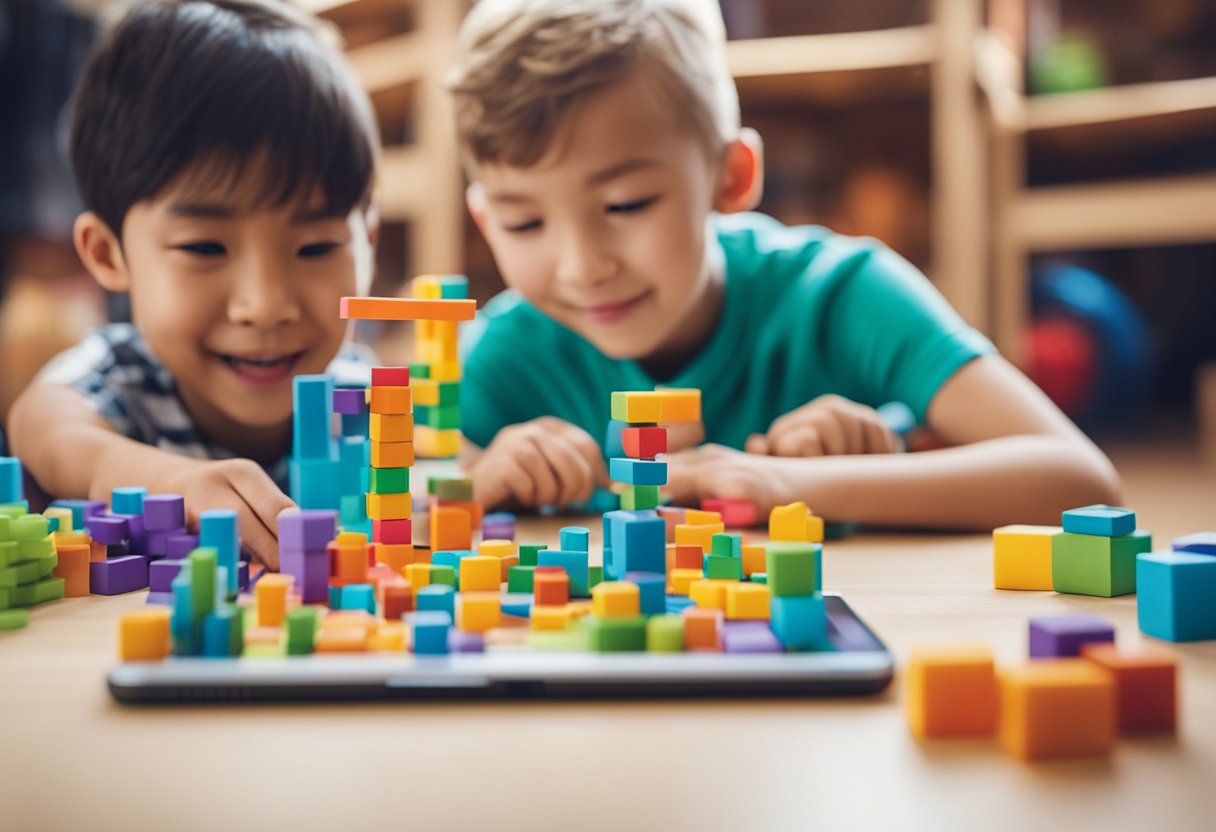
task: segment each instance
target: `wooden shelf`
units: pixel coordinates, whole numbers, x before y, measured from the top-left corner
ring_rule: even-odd
[[[346,56],[356,76],[367,92],[372,93],[418,80],[429,69],[430,51],[422,36],[415,33],[407,33],[348,50]]]
[[[1024,128],[1029,131],[1049,130],[1078,126],[1114,123],[1207,110],[1216,111],[1216,77],[1120,86],[1082,92],[1032,96],[1025,101]]]
[[[938,57],[938,40],[933,26],[926,25],[865,32],[797,36],[728,41],[727,56],[732,75],[737,79],[858,71],[928,65]]]
[[[386,220],[400,220],[412,218],[422,211],[428,197],[418,185],[432,181],[421,153],[411,146],[402,148],[387,148],[382,152],[379,169],[379,207]]]

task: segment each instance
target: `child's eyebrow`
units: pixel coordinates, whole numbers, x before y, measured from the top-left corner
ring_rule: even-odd
[[[231,206],[215,203],[175,203],[170,206],[168,211],[171,215],[179,217],[214,219],[232,219],[236,213]]]
[[[636,170],[659,166],[659,160],[647,157],[634,157],[623,161],[590,175],[587,179],[587,183],[591,185],[602,184]]]
[[[329,207],[321,207],[317,208],[307,209],[294,213],[290,220],[290,225],[301,225],[326,220],[337,219],[341,219],[345,217],[347,212]]]

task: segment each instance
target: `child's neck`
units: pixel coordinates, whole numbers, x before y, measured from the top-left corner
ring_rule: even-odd
[[[281,424],[265,426],[250,426],[235,422],[208,402],[198,400],[184,391],[180,391],[183,402],[204,441],[227,449],[240,458],[246,458],[265,466],[276,463],[290,451],[292,424],[290,419]]]
[[[682,371],[701,351],[710,341],[720,322],[723,313],[725,293],[725,278],[723,264],[714,251],[706,259],[707,274],[701,296],[669,339],[660,349],[650,355],[638,360],[638,364],[657,382],[669,381]]]

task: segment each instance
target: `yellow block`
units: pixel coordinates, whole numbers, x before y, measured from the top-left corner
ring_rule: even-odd
[[[684,516],[684,524],[689,525],[715,525],[724,523],[720,512],[694,509],[686,509]]]
[[[960,644],[917,649],[911,653],[904,674],[904,707],[909,729],[919,739],[992,735],[997,724],[998,702],[997,684],[991,648],[981,644]]]
[[[816,516],[812,514],[808,514],[806,522],[806,540],[812,542],[823,543],[825,538],[825,526],[823,518]]]
[[[71,509],[51,506],[47,508],[42,514],[48,518],[57,518],[59,522],[57,533],[71,533],[73,529],[72,521],[73,517]]]
[[[772,541],[806,541],[808,533],[808,511],[804,502],[797,502],[787,505],[774,507],[770,513],[769,524],[769,536]]]
[[[515,542],[510,540],[494,539],[480,541],[477,550],[479,554],[489,556],[502,558],[517,554],[517,546]]]
[[[410,292],[413,297],[421,299],[432,299],[437,300],[442,298],[441,284],[438,276],[434,275],[421,275],[414,278],[410,281]]]
[[[440,400],[440,390],[438,381],[429,378],[411,379],[414,403],[423,406],[439,406]]]
[[[384,494],[366,493],[366,512],[369,519],[378,520],[412,519],[412,508],[411,495],[408,493]]]
[[[640,590],[636,584],[626,581],[602,582],[591,589],[593,611],[595,615],[604,618],[612,618],[635,617],[640,615]]]
[[[432,363],[441,362],[456,362],[458,358],[458,323],[454,321],[436,321],[431,332],[431,341],[433,345],[434,355]],[[447,380],[432,375],[430,377],[432,381]]]
[[[698,569],[691,569],[679,568],[671,570],[669,577],[670,590],[674,595],[688,596],[690,592],[691,586],[695,581],[700,581],[704,576],[702,570]]]
[[[367,642],[367,649],[372,651],[393,652],[400,652],[405,650],[406,638],[406,630],[404,622],[398,621],[388,621],[380,623]]]
[[[288,594],[294,582],[292,576],[279,573],[264,574],[257,582],[254,589],[258,626],[271,627],[278,627],[282,626],[286,613]]]
[[[566,606],[573,618],[580,618],[591,614],[593,610],[593,604],[587,600],[580,600],[578,601],[570,601]]]
[[[701,389],[681,389],[671,388],[660,390],[660,422],[665,423],[690,422],[697,422],[701,420]]]
[[[420,425],[415,428],[415,439],[418,451],[422,456],[430,458],[443,458],[457,456],[460,452],[462,435],[460,429],[446,429],[440,430]]]
[[[770,593],[768,587],[762,584],[746,583],[732,583],[726,590],[726,601],[725,610],[726,618],[732,620],[770,620]]]
[[[334,541],[339,546],[366,545],[369,539],[365,533],[349,531],[339,531]]]
[[[1011,525],[995,529],[993,533],[993,569],[994,587],[998,589],[1025,590],[1049,590],[1053,589],[1052,570],[1052,538],[1063,531],[1062,527],[1025,525]]]
[[[674,533],[674,544],[679,545],[696,545],[701,547],[704,554],[712,551],[712,535],[725,532],[725,527],[722,523],[698,525],[690,525],[686,523],[676,525]]]
[[[479,555],[462,559],[460,563],[459,587],[460,593],[481,591],[496,592],[500,589],[501,581],[501,564],[499,558],[490,556]]]
[[[405,566],[404,572],[405,578],[411,585],[416,593],[420,589],[426,586],[430,585],[430,563],[411,563]]]
[[[369,439],[375,442],[393,443],[398,442],[412,442],[414,435],[414,421],[411,413],[397,414],[370,413],[369,418]]]
[[[563,630],[568,626],[573,617],[572,611],[567,604],[556,606],[533,606],[531,613],[531,628],[538,630]]]
[[[500,597],[497,592],[467,592],[462,590],[456,599],[456,609],[455,624],[458,629],[466,632],[483,633],[501,624],[501,612]],[[466,566],[471,558],[465,558],[461,564],[462,583]]]
[[[624,400],[623,411],[619,412],[617,408],[613,408],[613,418],[618,418],[623,415],[622,421],[630,423],[657,423],[661,421],[662,409],[662,393],[655,391],[632,391],[614,393],[612,398],[618,401]]]
[[[459,361],[450,359],[448,360],[436,360],[430,364],[430,378],[436,381],[448,382],[461,380],[462,374],[461,366]]]
[[[727,594],[730,586],[739,582],[723,579],[702,579],[692,582],[689,588],[689,596],[698,607],[710,609],[725,609],[727,601]]]
[[[1095,663],[1082,659],[1035,659],[1024,666],[998,670],[1000,710],[999,741],[1007,753],[1025,760],[1035,760],[1108,754],[1114,746],[1117,722],[1115,681],[1111,673]]]
[[[415,460],[414,443],[405,441],[397,442],[383,442],[372,440],[370,444],[370,457],[371,467],[380,468],[398,468],[413,467]]]
[[[170,622],[170,607],[158,607],[153,609],[145,609],[126,612],[121,616],[119,624],[119,656],[121,661],[161,661],[171,653]]]
[[[749,577],[755,573],[766,573],[766,550],[763,545],[753,544],[743,544],[741,548],[743,572],[745,576]]]

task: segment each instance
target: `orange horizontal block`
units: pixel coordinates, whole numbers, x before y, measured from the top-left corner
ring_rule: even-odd
[[[414,437],[414,421],[412,413],[378,413],[374,412],[369,414],[369,437],[371,441],[380,442],[412,442]]]
[[[414,446],[413,442],[386,442],[370,441],[371,467],[378,468],[405,468],[413,466],[415,461]]]
[[[378,494],[369,492],[365,494],[366,514],[371,520],[403,520],[412,518],[412,499],[410,493]]]
[[[330,570],[330,576],[343,581],[356,583],[366,581],[369,564],[369,548],[366,544],[342,545],[332,543],[326,548],[329,554]]]
[[[703,565],[703,552],[699,545],[680,544],[667,544],[666,549],[666,568],[669,573],[674,569],[701,569]]]
[[[484,514],[484,510],[480,503],[473,501],[445,500],[434,500],[430,501],[433,507],[436,503],[444,508],[459,508],[465,511],[469,515],[471,526],[475,530],[481,528]]]
[[[64,597],[82,597],[90,594],[90,568],[91,548],[89,544],[72,544],[56,543],[58,562],[53,571],[54,576],[64,579]]]
[[[340,318],[362,320],[423,321],[468,321],[474,318],[477,301],[469,299],[374,298],[352,297],[343,297],[340,301]]]
[[[1000,743],[1007,753],[1025,760],[1035,760],[1108,754],[1113,748],[1117,724],[1115,683],[1112,674],[1092,661],[1072,658],[1032,661],[1022,666],[1000,669],[997,674],[1001,707],[999,733]]]
[[[919,739],[992,736],[997,725],[998,697],[992,650],[983,644],[961,644],[917,649],[911,652],[904,675],[904,697],[905,715],[911,732]]]
[[[684,646],[686,651],[721,651],[721,633],[724,613],[718,609],[704,609],[690,606],[681,613],[684,625]]]
[[[1110,643],[1090,643],[1082,646],[1080,656],[1106,669],[1114,679],[1117,705],[1118,727],[1121,734],[1130,735],[1145,733],[1175,733],[1177,725],[1177,660],[1172,653],[1158,648],[1143,646],[1135,650],[1121,649]]]
[[[701,389],[691,389],[663,388],[656,392],[660,393],[660,416],[659,421],[663,423],[696,422],[701,421],[702,417],[701,408]]]
[[[404,386],[400,387],[390,386],[372,386],[367,389],[367,397],[370,413],[385,415],[397,415],[410,414],[412,410],[412,397],[411,388]]]
[[[314,653],[331,653],[364,652],[370,648],[371,634],[356,628],[330,628],[319,631],[314,642]]]
[[[171,610],[167,607],[152,608],[127,612],[122,615],[119,624],[119,655],[121,661],[161,661],[169,655],[171,649],[170,622]]]

